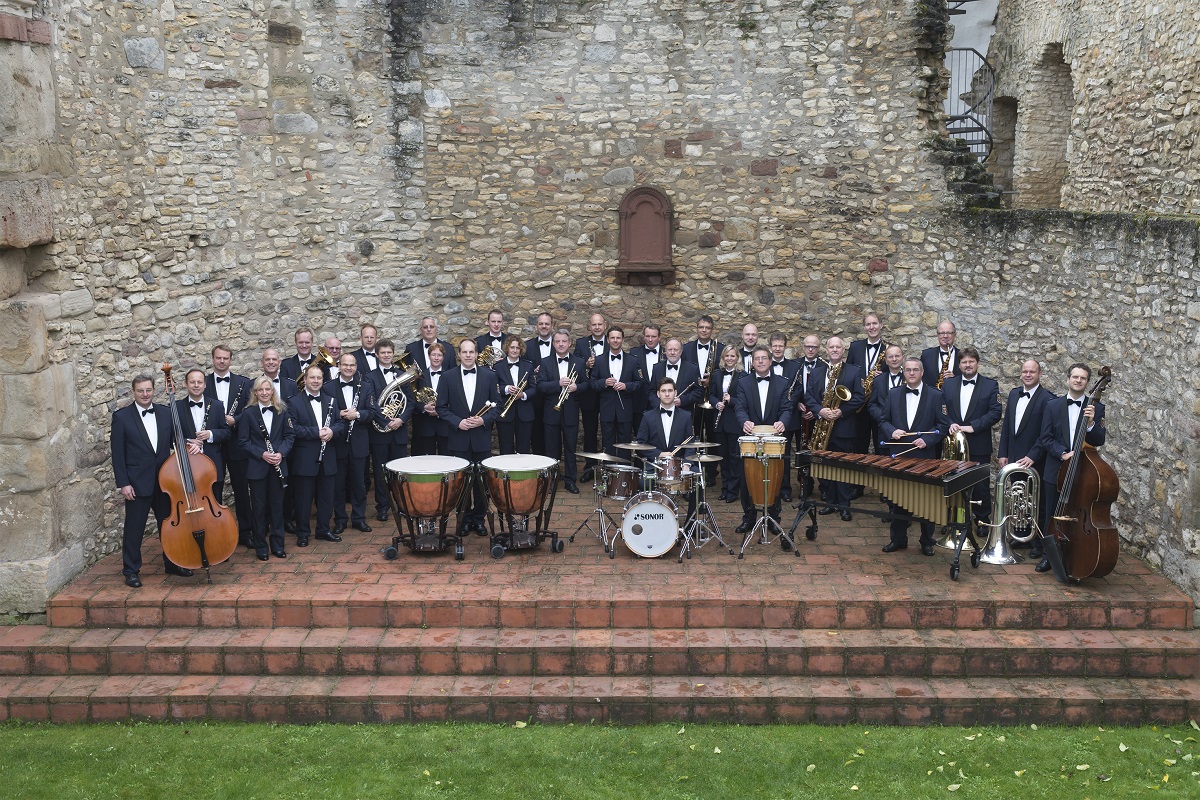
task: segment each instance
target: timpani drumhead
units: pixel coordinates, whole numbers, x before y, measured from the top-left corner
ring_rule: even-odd
[[[489,457],[480,462],[485,469],[506,475],[511,480],[523,480],[536,478],[542,473],[558,465],[559,461],[545,456],[530,454],[509,454]]]
[[[386,469],[396,473],[405,475],[415,482],[429,482],[435,478],[440,480],[441,476],[463,470],[470,466],[470,462],[462,458],[438,455],[423,455],[394,459],[386,463]],[[426,480],[422,481],[423,476]]]

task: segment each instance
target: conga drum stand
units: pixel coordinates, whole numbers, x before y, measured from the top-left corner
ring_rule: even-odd
[[[772,535],[783,537],[780,543],[783,550],[795,550],[795,544],[789,532],[785,531],[777,520],[769,515],[771,481],[767,467],[769,459],[761,453],[754,457],[763,464],[763,489],[761,509],[761,516],[745,537],[738,555],[739,560],[743,558],[747,547],[757,535],[760,539],[759,544],[770,544]]]

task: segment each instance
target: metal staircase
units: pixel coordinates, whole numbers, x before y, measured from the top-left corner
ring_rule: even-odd
[[[950,85],[945,105],[947,134],[951,137],[963,140],[981,162],[986,161],[992,150],[993,140],[991,129],[994,93],[994,71],[984,55],[972,48],[952,48],[947,50],[945,64],[950,73]],[[973,0],[959,0],[950,6],[952,14],[954,9]]]

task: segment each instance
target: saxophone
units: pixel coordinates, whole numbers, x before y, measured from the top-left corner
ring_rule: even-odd
[[[939,374],[936,383],[936,388],[941,390],[945,379],[944,376],[949,367],[951,355],[947,351],[943,356],[941,360]]]
[[[850,399],[852,395],[849,389],[837,383],[841,373],[844,362],[840,361],[831,367],[828,374],[829,386],[822,399],[822,408],[837,409],[841,403]],[[828,420],[818,416],[813,425],[808,444],[810,450],[825,450],[836,420]]]
[[[873,383],[877,375],[881,373],[885,361],[886,343],[880,341],[880,351],[876,358],[874,365],[869,368],[867,376],[863,379],[862,384],[864,392],[864,407],[871,396],[873,388]]]

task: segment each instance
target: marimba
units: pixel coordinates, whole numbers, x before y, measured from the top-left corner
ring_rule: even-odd
[[[965,461],[912,458],[824,451],[803,451],[796,454],[798,468],[812,477],[863,486],[877,491],[914,516],[938,525],[954,527],[956,544],[950,578],[957,580],[962,547],[969,541],[972,546],[971,561],[973,567],[977,566],[981,548],[973,533],[973,517],[970,511],[970,491],[973,486],[990,478],[989,465]],[[806,512],[810,513],[812,524],[806,537],[813,541],[816,535],[816,505],[803,496],[799,517],[793,531]],[[855,508],[878,516],[878,512]],[[801,483],[807,490],[808,480]]]

